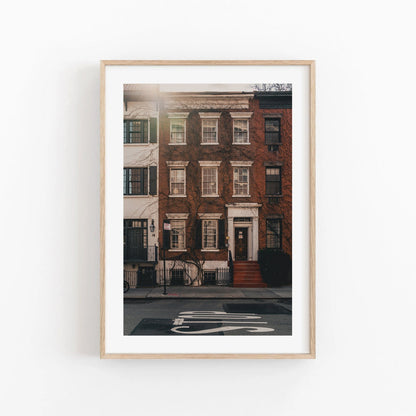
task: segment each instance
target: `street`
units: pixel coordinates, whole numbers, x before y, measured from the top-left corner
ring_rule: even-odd
[[[271,299],[184,299],[176,298],[174,299],[124,299],[124,335],[259,335],[291,335],[292,329],[291,298]]]

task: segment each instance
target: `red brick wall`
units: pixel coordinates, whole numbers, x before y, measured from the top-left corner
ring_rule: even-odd
[[[258,100],[254,99],[251,103],[251,110],[253,114],[251,121],[251,126],[254,136],[252,141],[255,149],[255,162],[253,168],[254,181],[256,182],[256,189],[257,193],[254,197],[262,206],[259,210],[259,249],[266,248],[266,217],[276,215],[282,215],[282,241],[283,251],[291,255],[292,253],[292,109],[260,109]],[[264,162],[275,162],[273,161],[281,162],[282,197],[279,198],[278,204],[270,204],[268,198],[264,197],[266,188],[265,179],[265,169]],[[265,144],[265,137],[264,114],[281,114],[281,144],[277,152],[268,151],[268,147]]]
[[[218,135],[219,145],[201,145],[202,128],[198,110],[190,111],[186,125],[186,146],[170,146],[170,121],[165,110],[161,107],[160,118],[159,185],[159,205],[160,225],[166,217],[165,213],[188,213],[186,244],[187,248],[195,246],[197,212],[222,213],[225,220],[227,212],[225,204],[240,202],[255,202],[263,204],[259,211],[259,249],[266,247],[266,216],[271,215],[283,215],[283,250],[291,255],[291,190],[292,170],[291,153],[292,125],[290,109],[260,110],[258,100],[254,99],[250,101],[250,110],[253,114],[249,124],[250,145],[233,145],[233,122],[229,112],[243,110],[222,110],[218,125]],[[282,189],[283,195],[278,204],[269,204],[265,195],[265,169],[264,162],[282,161]],[[251,160],[255,162],[250,169],[250,198],[233,198],[233,169],[229,161]],[[165,161],[190,161],[186,171],[186,198],[169,198],[169,169]],[[201,168],[198,161],[222,161],[218,171],[218,198],[201,197]],[[281,113],[282,144],[277,152],[269,152],[264,137],[264,113]],[[227,260],[227,249],[219,252],[201,254],[207,260]],[[160,228],[159,241],[163,241],[163,232]],[[169,257],[175,257],[179,253],[170,253]],[[227,221],[225,221],[226,234],[228,236]]]

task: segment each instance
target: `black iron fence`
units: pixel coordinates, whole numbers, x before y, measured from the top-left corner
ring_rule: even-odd
[[[133,247],[130,245],[125,245],[124,250],[124,261],[129,263],[140,262],[158,262],[158,248],[156,245],[143,248]]]
[[[136,270],[124,271],[124,280],[128,282],[131,288],[148,287],[152,287],[156,286],[156,271],[152,268],[139,268]]]
[[[166,269],[165,274],[163,269],[156,270],[152,268],[139,268],[136,270],[124,270],[124,278],[129,284],[131,288],[163,286],[166,278],[166,286],[197,286],[201,285],[208,286],[232,286],[232,274],[230,268],[218,268],[210,270],[206,270],[202,271],[202,275],[185,268],[180,268]]]

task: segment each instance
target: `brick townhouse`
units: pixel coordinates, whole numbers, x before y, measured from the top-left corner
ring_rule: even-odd
[[[231,262],[234,270],[234,286],[265,286],[261,278],[257,261],[259,252],[270,249],[283,252],[291,257],[292,249],[292,102],[291,92],[223,93],[166,93],[160,95],[158,111],[159,129],[159,151],[158,234],[159,247],[164,248],[169,283],[196,285],[221,282]],[[159,260],[159,269],[163,266]]]

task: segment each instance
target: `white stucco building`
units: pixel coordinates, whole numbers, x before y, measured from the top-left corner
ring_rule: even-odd
[[[159,187],[158,178],[159,140],[159,112],[157,98],[157,90],[153,87],[148,87],[141,85],[128,85],[124,85],[124,109],[123,132],[124,154],[123,184],[124,200],[124,263],[125,277],[132,286],[149,283],[155,277],[153,271],[158,257],[158,191]]]

